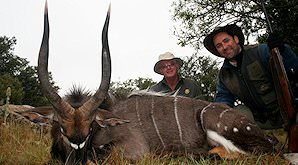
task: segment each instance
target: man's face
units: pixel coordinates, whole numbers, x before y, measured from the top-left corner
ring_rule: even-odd
[[[239,44],[239,40],[237,36],[232,36],[228,34],[225,32],[220,32],[214,36],[213,41],[215,47],[221,56],[225,58],[230,59],[236,56],[236,55],[240,53],[241,49],[241,48]]]
[[[160,69],[162,74],[167,78],[176,76],[178,72],[178,67],[179,67],[175,60],[163,60],[162,62],[161,60],[161,65]]]

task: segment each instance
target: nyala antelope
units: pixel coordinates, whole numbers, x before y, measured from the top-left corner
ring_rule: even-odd
[[[70,102],[59,96],[49,82],[48,73],[48,46],[49,36],[48,9],[46,4],[44,19],[44,32],[38,60],[38,74],[41,84],[43,92],[52,105],[51,111],[53,115],[49,115],[47,110],[47,117],[52,119],[52,135],[53,141],[51,154],[54,159],[59,159],[67,163],[81,162],[84,164],[91,160],[95,159],[97,154],[108,150],[105,146],[113,146],[113,149],[119,149],[127,159],[133,160],[137,160],[147,153],[164,153],[179,154],[206,155],[210,147],[223,147],[227,153],[235,152],[245,154],[253,151],[262,152],[272,152],[275,143],[272,139],[265,135],[259,127],[236,110],[232,109],[226,105],[178,96],[168,96],[157,93],[141,92],[133,94],[125,100],[114,104],[109,107],[109,111],[98,108],[106,97],[110,82],[111,72],[111,65],[109,48],[108,43],[108,29],[110,10],[108,12],[102,32],[102,80],[98,89],[95,94],[88,98]],[[30,111],[44,115],[43,108],[36,108],[23,113],[24,114]]]

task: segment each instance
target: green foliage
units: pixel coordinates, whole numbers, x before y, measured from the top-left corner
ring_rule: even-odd
[[[175,34],[178,38],[179,44],[183,46],[188,45],[192,46],[196,49],[200,49],[202,46],[202,42],[206,35],[217,26],[232,23],[237,23],[237,25],[241,26],[246,37],[265,37],[267,36],[260,33],[265,30],[269,32],[266,20],[264,16],[261,1],[253,0],[199,0],[178,0],[172,3],[173,8],[172,13],[173,20],[178,23],[175,29]],[[294,50],[297,54],[298,46],[298,29],[296,26],[298,19],[298,0],[274,0],[266,1],[264,0],[266,8],[273,30],[280,35],[283,36],[288,43]]]
[[[276,0],[272,1],[273,0],[266,2],[265,7],[266,5],[266,10],[270,19],[272,28],[274,32],[283,37],[285,42],[291,46],[296,54],[298,54],[298,30],[297,26],[298,18],[298,1],[296,0]],[[262,37],[267,39],[267,35],[263,35],[258,38],[258,42],[262,42]]]
[[[0,54],[3,55],[7,54],[8,55],[13,53],[11,52],[15,49],[13,47],[16,43],[16,38],[14,37],[10,38],[5,36],[1,37],[0,38]]]
[[[110,85],[110,91],[116,98],[121,100],[126,98],[133,90],[143,90],[148,88],[154,84],[157,83],[150,78],[140,78],[140,77],[137,79],[129,79],[123,82],[112,82]]]
[[[0,75],[0,100],[2,100],[1,103],[4,104],[6,99],[6,91],[9,86],[11,89],[10,103],[15,104],[21,104],[24,97],[24,93],[23,89],[22,84],[18,79],[8,74],[2,74],[4,75]]]
[[[138,90],[142,90],[147,89],[154,84],[156,83],[150,78],[142,78],[138,77],[140,78],[134,80],[134,83]]]
[[[12,91],[11,103],[16,104],[26,104],[34,106],[48,105],[49,103],[47,99],[42,95],[40,85],[37,74],[37,68],[35,67],[29,66],[29,62],[25,59],[17,56],[13,54],[14,47],[16,43],[15,37],[9,38],[5,36],[0,38],[0,76],[8,75],[12,78],[8,79],[12,82],[4,82],[7,84],[0,84],[2,86],[6,85],[6,89],[11,84],[18,82],[22,84],[15,87]],[[59,87],[55,86],[50,73],[49,77],[51,83],[58,91]],[[5,94],[1,89],[0,94],[1,98]]]
[[[216,88],[217,76],[219,70],[218,67],[219,64],[220,63],[208,56],[200,56],[197,54],[195,54],[190,57],[187,57],[183,59],[184,61],[184,65],[180,68],[180,73],[183,77],[192,79],[198,82],[202,89],[203,97],[202,99],[210,101],[213,101],[214,96]]]
[[[27,104],[33,106],[38,106],[49,105],[49,103],[47,99],[43,96],[38,78],[37,71],[37,67],[28,66],[23,70],[22,70],[18,76],[18,78],[22,83],[25,92],[25,96],[23,100],[23,104]],[[50,82],[55,89],[57,90],[60,88],[57,86],[55,86],[54,82],[52,79],[51,73],[49,73],[49,76]]]
[[[24,59],[21,58],[14,55],[13,56],[14,45],[16,44],[16,40],[14,37],[10,38],[9,38],[5,36],[4,37],[0,37],[0,75],[7,74],[15,76],[19,74],[21,70],[23,70],[28,64],[28,62]]]

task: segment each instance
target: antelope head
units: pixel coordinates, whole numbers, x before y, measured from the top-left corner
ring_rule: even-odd
[[[110,13],[110,6],[107,14],[104,26],[102,32],[102,79],[99,87],[97,91],[89,99],[79,106],[73,106],[69,103],[60,97],[56,90],[54,89],[49,81],[48,65],[49,47],[49,30],[48,11],[47,2],[45,6],[44,19],[44,28],[43,37],[38,59],[38,75],[42,90],[43,93],[53,106],[55,115],[53,121],[59,123],[61,134],[62,139],[67,143],[74,149],[82,149],[85,145],[91,132],[92,132],[91,123],[97,118],[95,114],[98,107],[103,101],[107,93],[109,87],[111,74],[111,64],[109,48],[108,41],[108,29]]]

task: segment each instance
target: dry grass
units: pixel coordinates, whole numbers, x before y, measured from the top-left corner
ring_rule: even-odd
[[[43,134],[42,138],[40,133],[31,127],[28,123],[20,121],[16,121],[12,119],[8,118],[7,125],[0,124],[0,164],[11,165],[21,164],[22,165],[30,164],[31,165],[44,164],[55,165],[62,164],[61,162],[51,161],[50,151],[51,147],[51,139],[49,134]],[[137,164],[140,165],[151,165],[155,164],[162,165],[187,165],[191,164],[202,165],[211,164],[236,165],[257,164],[264,165],[285,164],[289,164],[286,160],[282,159],[282,158],[279,154],[271,155],[264,154],[262,155],[254,155],[256,154],[241,156],[235,160],[219,159],[214,156],[212,156],[205,158],[195,158],[191,156],[185,156],[177,157],[169,155],[154,155],[152,154],[144,156],[144,158],[136,162],[131,162],[123,157],[122,152],[112,152],[106,159],[98,162],[98,164],[119,165]],[[2,124],[3,120],[0,116],[0,121]],[[278,133],[276,134],[285,135],[282,133]]]
[[[154,155],[150,154],[152,155],[147,155],[142,159],[138,161],[133,163],[133,164],[142,165],[205,165],[210,164],[214,165],[218,164],[223,165],[248,165],[252,164],[265,165],[289,165],[290,163],[282,158],[279,154],[271,155],[266,154],[258,155],[243,155],[238,158],[233,160],[223,159],[219,159],[218,157],[214,156],[207,157],[201,158],[195,158],[192,156],[185,156],[177,157],[169,155]],[[132,162],[128,162],[130,161],[124,159],[122,154],[118,152],[112,152],[104,161],[98,163],[100,164],[117,165],[127,165],[132,164]]]
[[[21,164],[43,164],[51,159],[50,156],[50,151],[51,141],[49,135],[45,135],[41,137],[40,134],[31,129],[31,128],[27,123],[11,121],[8,119],[7,125],[1,124],[0,129],[0,164],[6,164],[10,165]]]

